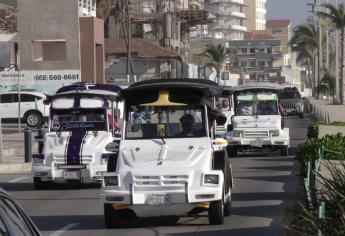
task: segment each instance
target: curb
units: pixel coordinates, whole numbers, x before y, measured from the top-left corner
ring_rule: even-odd
[[[0,174],[6,174],[21,173],[25,172],[26,173],[30,173],[32,168],[32,163],[0,163]]]

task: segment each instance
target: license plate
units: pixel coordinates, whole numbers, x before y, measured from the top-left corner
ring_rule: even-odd
[[[146,203],[149,205],[165,205],[169,203],[169,195],[165,194],[150,194],[147,196]]]
[[[255,147],[259,147],[260,149],[263,145],[261,140],[257,140],[250,142],[250,146]]]
[[[81,178],[81,176],[80,171],[64,171],[64,178],[66,179],[77,180]]]

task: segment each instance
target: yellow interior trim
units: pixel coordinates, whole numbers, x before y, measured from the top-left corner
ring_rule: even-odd
[[[119,204],[115,204],[111,206],[114,208],[112,209],[119,210],[128,209],[130,205]]]
[[[159,95],[158,100],[152,103],[141,104],[140,106],[183,106],[188,105],[183,103],[178,103],[170,102],[169,99],[169,91],[167,90],[161,90],[159,91]]]
[[[207,202],[203,202],[205,203],[199,203],[198,206],[199,208],[203,208],[208,209],[210,204]]]

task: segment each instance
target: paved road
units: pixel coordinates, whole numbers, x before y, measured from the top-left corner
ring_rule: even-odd
[[[133,235],[147,236],[164,235],[184,236],[195,235],[222,235],[247,236],[256,235],[265,236],[283,235],[283,221],[288,200],[293,198],[297,176],[298,166],[293,156],[285,157],[280,157],[278,153],[266,155],[256,153],[231,159],[234,171],[236,188],[233,194],[233,215],[227,218],[223,226],[209,226],[206,214],[202,214],[197,217],[182,217],[175,226],[173,220],[164,218],[156,219],[142,219],[134,223],[131,228],[126,228],[114,230],[107,230],[104,225],[102,207],[99,200],[99,188],[60,188],[55,190],[33,191],[31,177],[27,175],[0,175],[0,185],[9,191],[22,205],[26,211],[34,220],[44,235],[58,236],[63,235],[74,236],[78,235],[87,236],[120,235],[118,236]],[[286,120],[286,125],[290,127],[293,148],[305,140],[306,128],[309,122],[309,117],[302,120],[297,118],[290,118]]]

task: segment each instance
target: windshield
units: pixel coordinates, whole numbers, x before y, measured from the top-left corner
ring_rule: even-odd
[[[71,111],[70,109],[67,110],[52,110],[51,115],[52,119],[51,126],[52,131],[70,131],[74,130],[97,131],[106,131],[107,127],[106,110],[104,109],[78,110]]]
[[[283,92],[279,94],[279,99],[301,99],[301,97],[299,93],[300,92],[295,91],[297,92]]]
[[[273,100],[267,100],[265,101],[237,101],[236,111],[236,115],[239,116],[247,116],[266,115],[278,115],[278,106],[277,101]]]
[[[170,138],[202,137],[206,136],[204,109],[202,106],[193,106],[190,105],[186,106],[132,106],[128,109],[126,131],[126,139],[147,139]]]

